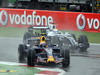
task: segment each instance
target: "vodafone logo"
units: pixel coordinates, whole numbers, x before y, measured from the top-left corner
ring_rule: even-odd
[[[1,10],[3,11],[0,11],[0,24],[4,26],[7,25],[8,19],[8,15],[6,11],[5,10]]]
[[[10,25],[32,25],[41,26],[39,25],[43,26],[47,26],[48,24],[48,26],[52,25],[53,21],[53,17],[52,16],[40,15],[36,13],[38,12],[34,11],[33,11],[29,13],[28,11],[24,11],[19,14],[19,12],[15,14],[15,13],[10,14],[10,12],[9,14],[6,10],[2,10],[1,12],[0,10],[0,25],[5,26],[8,24],[8,21]]]
[[[84,15],[83,14],[79,14],[77,17],[76,22],[76,26],[77,24],[78,29],[83,30],[85,28],[86,24],[86,20]]]
[[[27,15],[27,13],[25,10],[21,15],[17,14],[9,14],[10,22],[11,24],[15,24],[14,23],[18,25],[20,24],[23,25],[38,25],[36,26],[43,25],[41,26],[46,25],[47,26],[48,25],[52,25],[50,24],[54,21],[53,20],[52,16],[48,16],[48,17],[44,15],[41,15],[41,16],[36,13],[38,12],[34,11]]]
[[[87,28],[89,29],[93,29],[98,30],[100,27],[100,19],[96,18],[97,17],[94,18],[90,17],[92,15],[89,15],[89,17],[84,17],[86,16],[82,14],[79,14],[76,19],[76,24],[78,29],[80,30],[84,30],[87,24]]]

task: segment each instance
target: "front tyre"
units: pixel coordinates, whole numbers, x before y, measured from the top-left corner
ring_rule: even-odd
[[[34,35],[30,32],[26,32],[23,37],[23,43],[25,44],[29,44],[28,39],[32,37]]]
[[[27,65],[30,66],[35,66],[36,57],[36,53],[35,50],[31,50],[31,48],[28,52],[27,59]]]
[[[25,50],[25,46],[22,44],[20,44],[18,48],[19,57],[17,58],[19,58],[19,62],[22,63],[26,62],[25,61],[25,53],[26,55]]]
[[[68,67],[70,64],[70,51],[65,49],[62,51],[62,57],[64,58],[62,63],[62,67]]]

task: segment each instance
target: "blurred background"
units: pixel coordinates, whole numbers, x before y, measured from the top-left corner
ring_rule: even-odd
[[[100,11],[100,0],[0,0],[0,7],[3,8],[12,8],[27,9],[34,9],[43,10],[47,10],[62,11],[66,11],[81,12],[86,12],[99,13]]]

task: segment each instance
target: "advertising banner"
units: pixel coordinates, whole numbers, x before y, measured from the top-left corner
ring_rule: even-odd
[[[22,28],[27,27],[31,25],[36,26],[42,26],[53,25],[54,22],[56,26],[57,24],[57,28],[61,30],[66,30],[81,31],[96,32],[100,32],[100,14],[88,13],[71,12],[67,12],[55,11],[49,11],[35,10],[19,9],[7,9],[1,8],[0,11],[0,27],[15,27]]]

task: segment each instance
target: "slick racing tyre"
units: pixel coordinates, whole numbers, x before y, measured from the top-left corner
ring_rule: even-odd
[[[30,32],[26,32],[24,35],[23,40],[24,45],[25,44],[29,44],[28,39],[34,35]]]
[[[29,51],[28,49],[27,61],[27,65],[30,66],[34,66],[36,61],[36,54],[35,50],[30,49]]]
[[[88,39],[86,35],[82,35],[78,38],[78,42],[80,46],[80,51],[87,51],[87,49],[89,46]]]
[[[22,63],[26,62],[25,61],[25,54],[26,56],[25,50],[25,46],[22,44],[20,44],[18,48],[19,57],[17,58],[19,58],[19,62]]]
[[[70,64],[70,51],[66,49],[65,48],[62,52],[62,57],[64,58],[62,63],[62,67],[66,67],[65,68],[69,66]]]

